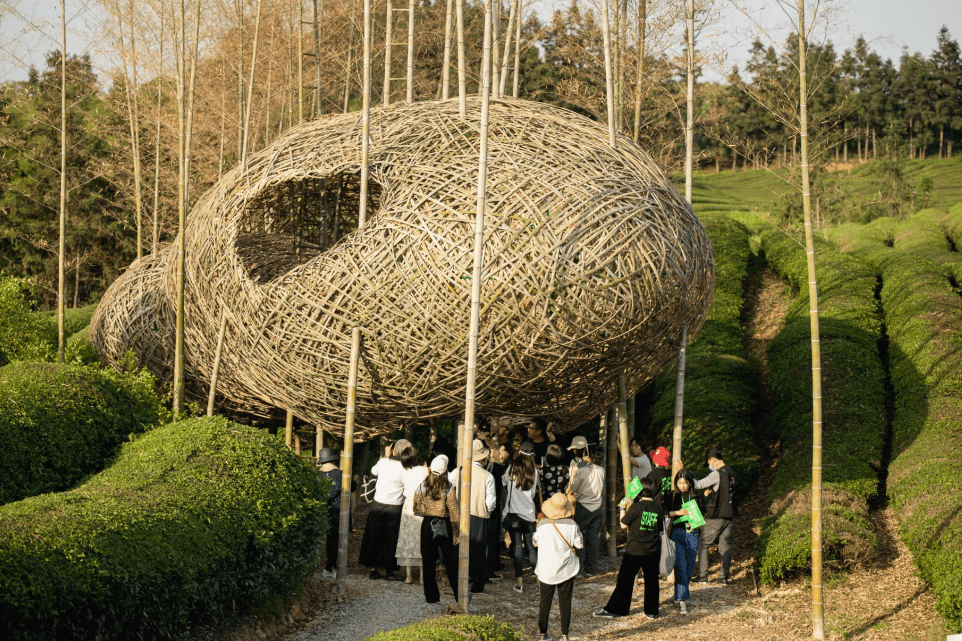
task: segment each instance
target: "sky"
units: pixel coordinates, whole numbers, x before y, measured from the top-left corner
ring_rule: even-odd
[[[937,33],[943,25],[947,26],[955,40],[962,41],[962,0],[822,0],[824,7],[842,7],[842,17],[832,26],[832,40],[839,52],[850,46],[858,35],[864,35],[875,51],[897,64],[903,47],[929,55],[935,47]],[[60,11],[58,0],[19,0],[20,9],[32,18],[32,22],[45,25],[41,33],[25,28],[23,24],[3,12],[2,6],[12,0],[0,0],[0,81],[26,79],[26,67],[32,63],[42,68],[44,52],[58,47]],[[741,62],[747,51],[752,28],[749,20],[731,8],[730,0],[714,0],[723,9],[720,23],[706,27],[703,40],[722,43],[728,51],[727,66]],[[75,53],[78,47],[91,54],[96,66],[102,66],[99,50],[101,43],[91,35],[98,15],[93,0],[66,0],[68,17],[73,17],[68,28],[68,50]],[[752,5],[750,15],[775,15],[774,0],[737,0]],[[571,0],[539,0],[536,9],[542,18],[548,18],[553,7],[566,7]],[[704,78],[711,81],[723,78],[725,71],[720,64],[718,70],[706,70]],[[722,26],[729,34],[721,38],[714,32]],[[665,0],[649,0],[650,4],[659,4]],[[815,0],[808,0],[808,6],[813,6]]]

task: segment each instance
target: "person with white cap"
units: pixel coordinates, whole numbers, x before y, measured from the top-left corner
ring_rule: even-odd
[[[447,477],[448,457],[441,455],[431,461],[430,472],[422,486],[414,495],[414,514],[423,518],[421,524],[420,541],[422,564],[422,580],[425,598],[428,603],[439,603],[440,597],[436,574],[436,566],[439,555],[442,559],[449,583],[453,590],[455,602],[458,598],[458,570],[457,531],[460,515],[458,499]]]
[[[554,494],[541,505],[543,518],[539,520],[533,541],[539,552],[535,573],[538,578],[540,598],[539,619],[538,623],[542,641],[549,641],[551,637],[547,633],[549,615],[556,587],[558,592],[561,623],[562,641],[568,641],[574,580],[580,569],[577,550],[583,548],[583,539],[581,531],[573,520],[574,508],[566,495],[560,492]]]
[[[576,501],[574,519],[581,531],[584,538],[584,546],[578,552],[581,565],[581,572],[587,576],[593,576],[598,570],[599,548],[604,531],[604,508],[603,503],[605,488],[605,472],[602,467],[591,462],[588,456],[588,441],[582,436],[575,436],[569,449],[575,457],[572,467],[570,490]]]

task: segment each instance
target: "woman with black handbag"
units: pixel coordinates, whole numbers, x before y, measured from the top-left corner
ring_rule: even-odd
[[[453,591],[456,603],[458,598],[458,559],[457,540],[454,524],[458,524],[460,516],[458,499],[447,477],[448,458],[442,454],[432,461],[429,474],[425,480],[422,488],[414,495],[414,514],[423,517],[420,534],[420,540],[422,563],[422,575],[425,599],[429,603],[437,603],[441,600],[436,574],[436,566],[439,554],[442,558],[448,579]]]
[[[504,529],[509,532],[511,538],[515,576],[517,583],[514,589],[518,592],[523,592],[523,565],[525,548],[533,568],[537,565],[537,551],[533,546],[533,535],[535,531],[537,511],[534,498],[539,486],[538,472],[534,460],[535,451],[531,443],[524,443],[513,459],[511,465],[505,473],[503,479],[507,489],[504,520]]]

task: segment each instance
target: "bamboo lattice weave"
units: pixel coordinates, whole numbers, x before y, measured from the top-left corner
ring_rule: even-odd
[[[195,396],[202,397],[211,373],[222,305],[229,323],[217,388],[229,404],[258,414],[279,406],[337,435],[343,432],[352,326],[364,328],[357,403],[357,438],[367,438],[425,418],[456,415],[463,410],[477,178],[480,100],[469,100],[467,119],[459,117],[457,100],[408,103],[372,110],[369,222],[356,230],[361,140],[359,114],[330,115],[294,128],[268,148],[251,156],[247,174],[235,168],[198,201],[189,218],[186,233],[186,361]],[[506,99],[491,103],[477,403],[478,412],[546,416],[564,429],[576,426],[615,402],[617,375],[623,370],[631,394],[673,359],[683,322],[696,335],[710,306],[714,283],[713,253],[703,228],[666,176],[642,150],[622,137],[617,150],[609,148],[606,127],[565,110],[534,102]],[[93,320],[91,336],[104,361],[118,367],[125,351],[133,348],[139,362],[164,379],[171,376],[174,317],[175,253],[163,250],[138,262],[108,290]]]

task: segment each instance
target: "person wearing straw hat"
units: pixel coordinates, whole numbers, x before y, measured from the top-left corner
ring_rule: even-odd
[[[588,459],[588,441],[582,436],[575,436],[569,449],[574,455],[576,464],[572,469],[570,489],[576,500],[574,519],[583,534],[585,543],[579,554],[581,572],[587,576],[593,576],[598,570],[599,549],[604,533],[604,508],[603,503],[605,488],[605,470]]]
[[[539,619],[538,623],[542,641],[547,641],[551,638],[547,633],[549,615],[555,591],[558,590],[561,621],[562,641],[568,641],[574,580],[580,569],[577,550],[583,548],[584,543],[581,531],[573,519],[575,510],[565,493],[557,492],[542,504],[542,516],[533,537],[533,542],[539,552],[535,573],[538,579],[540,598]]]
[[[436,574],[436,566],[439,556],[443,559],[444,568],[456,602],[458,598],[458,555],[456,546],[460,514],[457,496],[448,480],[447,472],[448,460],[445,455],[440,455],[432,460],[429,474],[414,496],[414,514],[422,518],[420,534],[420,549],[422,561],[422,581],[425,598],[428,603],[437,603],[441,600]]]
[[[333,580],[337,578],[337,564],[339,544],[340,506],[342,482],[342,471],[337,466],[338,456],[331,448],[325,447],[318,452],[317,462],[320,467],[319,472],[330,481],[327,507],[330,526],[326,542],[326,561],[325,568],[322,572],[322,577]]]

